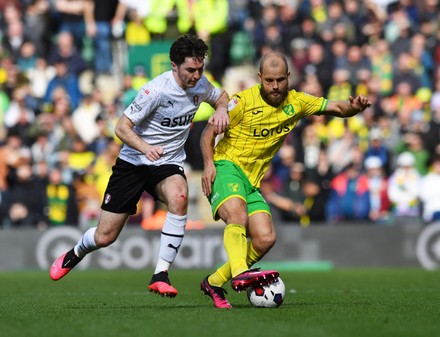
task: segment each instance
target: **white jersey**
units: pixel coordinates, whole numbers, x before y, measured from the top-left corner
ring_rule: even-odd
[[[204,74],[194,87],[184,90],[176,82],[171,71],[167,71],[147,83],[140,89],[132,103],[128,106],[124,113],[135,125],[133,129],[142,139],[151,145],[159,145],[163,147],[164,153],[160,159],[153,162],[147,159],[144,154],[129,146],[124,144],[120,152],[119,157],[124,160],[135,165],[153,165],[174,164],[182,166],[186,157],[184,146],[189,134],[192,121],[201,103],[206,102],[212,105],[220,98],[222,91],[211,84]]]

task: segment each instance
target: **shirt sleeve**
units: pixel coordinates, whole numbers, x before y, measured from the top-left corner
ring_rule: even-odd
[[[139,90],[135,98],[125,110],[124,113],[135,125],[139,124],[148,116],[159,106],[160,102],[160,93],[154,85],[147,83]]]

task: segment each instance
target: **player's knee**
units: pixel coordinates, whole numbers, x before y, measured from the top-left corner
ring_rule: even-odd
[[[175,196],[169,200],[168,205],[168,211],[174,214],[179,215],[185,215],[187,211],[188,203],[188,197],[186,193],[180,193]]]
[[[246,228],[249,220],[247,214],[234,214],[229,216],[224,219],[225,223],[230,224],[237,224],[241,225]]]
[[[258,238],[253,239],[252,244],[253,242],[254,247],[258,250],[265,253],[268,251],[275,245],[276,241],[276,236],[274,232],[270,232],[272,233],[267,233],[258,237]]]
[[[100,247],[106,247],[110,245],[116,241],[117,236],[112,233],[107,233],[103,234],[101,233],[97,233],[97,234],[95,237],[95,241],[97,246]]]

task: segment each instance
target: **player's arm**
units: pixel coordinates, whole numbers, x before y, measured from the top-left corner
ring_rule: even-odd
[[[116,135],[122,142],[144,154],[151,161],[155,161],[159,159],[163,154],[163,148],[160,146],[155,146],[151,145],[146,142],[137,134],[133,131],[134,123],[124,114],[119,120],[116,126],[115,131]]]
[[[226,131],[229,126],[230,121],[229,116],[227,112],[227,107],[229,100],[229,96],[226,91],[222,90],[222,94],[213,106],[215,113],[210,117],[208,121],[208,125],[213,125],[215,130],[218,135]]]
[[[200,143],[203,161],[204,165],[204,169],[202,177],[202,189],[205,196],[211,195],[211,186],[215,179],[216,175],[216,171],[213,158],[214,154],[214,148],[216,133],[214,125],[207,124],[205,128],[202,133]]]
[[[367,97],[366,97],[360,95],[354,98],[350,96],[348,101],[329,101],[325,109],[319,113],[323,115],[334,116],[344,118],[351,117],[363,111],[371,105]]]

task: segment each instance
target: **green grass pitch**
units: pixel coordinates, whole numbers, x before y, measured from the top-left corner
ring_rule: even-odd
[[[0,273],[0,337],[58,336],[93,337],[131,336],[204,337],[284,336],[315,337],[398,337],[402,336],[417,337],[440,336],[440,272],[431,272],[415,269],[337,269],[329,271],[282,271],[281,276],[286,286],[285,302],[280,308],[264,309],[251,307],[244,293],[235,293],[227,284],[228,298],[233,306],[232,310],[220,310],[214,308],[210,299],[199,291],[200,280],[209,272],[205,270],[172,270],[170,277],[179,293],[175,299],[163,298],[145,290],[152,271],[74,271],[64,279],[56,282],[50,280],[47,272],[14,272]]]

